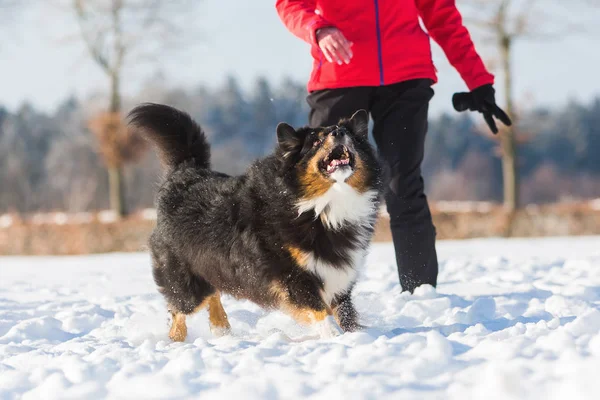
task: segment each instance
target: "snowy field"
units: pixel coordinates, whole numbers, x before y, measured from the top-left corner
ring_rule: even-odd
[[[216,339],[209,334],[206,311],[188,319],[189,333],[186,343],[171,343],[168,339],[168,315],[151,279],[149,256],[144,253],[51,258],[20,257],[0,258],[0,399],[187,399],[407,399],[600,399],[600,237],[523,240],[479,240],[438,243],[441,274],[438,288],[421,287],[415,295],[400,293],[391,244],[375,244],[356,288],[355,299],[363,323],[370,327],[366,331],[318,340],[310,329],[298,327],[290,318],[277,312],[268,314],[252,304],[224,297],[224,304],[233,329],[232,335]]]

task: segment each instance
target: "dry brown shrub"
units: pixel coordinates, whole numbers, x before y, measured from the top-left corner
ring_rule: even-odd
[[[141,210],[122,219],[110,222],[102,212],[94,214],[83,222],[79,219],[73,218],[62,224],[47,222],[33,222],[31,218],[15,216],[14,223],[0,228],[0,255],[63,255],[117,252],[145,251],[148,238],[156,222],[153,210]],[[588,202],[565,203],[527,206],[514,214],[510,234],[514,237],[533,237],[575,235],[600,235],[600,209],[594,207]],[[431,209],[438,240],[503,236],[506,229],[507,215],[501,205],[491,206],[486,204],[485,211],[479,211],[475,208],[466,208],[467,211],[440,211],[433,202]],[[382,215],[376,225],[374,242],[391,242],[388,216]],[[50,221],[52,218],[42,218],[41,221]]]
[[[99,113],[89,121],[88,127],[98,140],[98,150],[104,161],[108,167],[120,167],[126,164],[134,162],[140,159],[148,147],[148,143],[134,130],[128,130],[120,113],[108,112]]]

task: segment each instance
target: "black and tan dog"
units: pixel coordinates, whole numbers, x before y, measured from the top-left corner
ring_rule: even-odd
[[[373,233],[380,202],[381,171],[372,147],[368,141],[368,113],[361,111],[335,125],[316,129],[305,127],[296,129],[282,122],[277,127],[277,146],[272,154],[253,163],[243,175],[233,177],[210,170],[210,150],[203,131],[186,113],[165,105],[142,104],[129,113],[129,125],[155,144],[166,174],[156,197],[157,225],[149,240],[153,264],[153,276],[160,292],[164,295],[173,319],[169,337],[182,342],[187,336],[185,317],[207,306],[212,333],[219,335],[229,332],[230,326],[220,300],[221,292],[239,299],[248,299],[265,308],[283,310],[301,324],[318,324],[322,335],[337,334],[339,330],[329,316],[333,316],[344,332],[361,328],[351,297],[358,270],[362,266]]]

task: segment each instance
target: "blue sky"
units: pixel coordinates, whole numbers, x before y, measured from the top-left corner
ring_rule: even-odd
[[[195,45],[176,57],[169,57],[160,67],[169,81],[178,86],[221,83],[228,73],[236,75],[245,87],[249,87],[258,75],[263,74],[277,82],[286,75],[304,83],[308,76],[311,64],[308,47],[284,28],[275,11],[274,1],[228,0],[226,10],[222,0],[203,0],[196,13],[197,28],[202,32]],[[18,16],[16,21],[1,28],[0,51],[0,103],[13,110],[26,100],[42,109],[52,111],[69,93],[84,96],[107,85],[99,69],[88,59],[81,42],[76,41],[66,42],[59,40],[66,34],[76,32],[74,20],[65,13],[55,11],[46,3]],[[600,75],[597,71],[600,63],[600,35],[593,36],[570,36],[560,40],[518,43],[515,52],[515,86],[518,104],[528,106],[532,104],[557,106],[572,98],[585,102],[600,94]],[[434,44],[434,60],[439,70],[439,82],[435,87],[436,95],[431,104],[432,114],[451,110],[452,92],[465,90],[465,86],[456,71],[449,65],[440,49]],[[129,70],[125,78],[124,90],[134,94],[143,83],[152,76],[156,69],[145,66]],[[474,35],[479,51],[486,59],[494,54]],[[497,84],[498,98],[502,100],[502,88]]]

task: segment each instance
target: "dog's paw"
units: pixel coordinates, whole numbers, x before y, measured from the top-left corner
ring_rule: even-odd
[[[321,338],[332,338],[343,334],[342,330],[339,327],[335,321],[330,315],[322,321],[316,324],[317,330]]]
[[[185,319],[185,315],[181,314],[175,314],[173,317],[172,324],[171,328],[169,332],[169,337],[172,341],[177,342],[182,342],[186,340],[187,334],[187,328]]]
[[[210,329],[212,334],[216,337],[222,337],[230,334],[231,332],[231,327],[222,327],[212,326],[211,324]]]
[[[344,332],[357,332],[366,330],[368,327],[357,322],[350,322],[352,323],[348,323],[342,324],[342,328]]]
[[[187,330],[185,329],[176,328],[172,328],[169,333],[169,337],[172,341],[177,342],[184,342],[186,338],[187,334]]]

